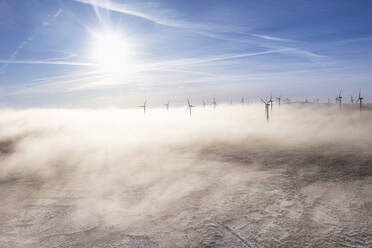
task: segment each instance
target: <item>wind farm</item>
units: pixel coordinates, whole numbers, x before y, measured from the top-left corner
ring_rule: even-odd
[[[372,5],[368,1],[326,0],[322,1],[284,0],[253,1],[87,0],[33,0],[23,1],[3,0],[0,6],[0,248],[158,248],[167,247],[184,248],[264,247],[317,248],[342,247],[359,248],[372,247],[372,100],[371,41]]]

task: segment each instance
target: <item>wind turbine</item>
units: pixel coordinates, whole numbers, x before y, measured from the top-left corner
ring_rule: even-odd
[[[361,91],[360,89],[357,101],[357,104],[359,101],[360,111],[362,111],[362,102],[364,98],[361,96]]]
[[[281,94],[278,98],[277,96],[276,99],[278,102],[279,108],[281,104],[281,98],[282,100]]]
[[[166,107],[167,111],[169,111],[169,106],[170,102],[169,101],[165,104],[164,104]]]
[[[216,97],[213,97],[213,100],[212,104],[214,107],[215,110],[217,104],[215,98]]]
[[[143,108],[144,112],[145,115],[146,111],[147,100],[145,100],[144,104],[136,107],[140,107]]]
[[[186,112],[189,111],[191,117],[191,115],[193,106],[194,107],[196,106],[191,105],[188,96],[187,98],[187,103],[188,103],[187,107]]]
[[[261,101],[265,104],[265,114],[267,122],[269,121],[269,111],[270,101],[264,100],[261,98],[260,97]]]
[[[270,107],[270,112],[272,112],[273,105],[273,101],[274,102],[272,97],[272,93],[271,92],[269,101],[266,101],[269,103]]]
[[[341,111],[342,97],[343,99],[342,94],[342,93],[340,90],[338,97],[337,95],[336,100],[338,103],[339,107],[339,111]]]
[[[241,100],[241,104],[244,105],[244,97],[242,97]]]

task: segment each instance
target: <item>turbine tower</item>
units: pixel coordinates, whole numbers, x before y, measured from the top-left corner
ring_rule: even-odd
[[[264,100],[261,98],[260,98],[263,103],[264,103],[265,107],[265,114],[267,122],[269,122],[269,106],[271,105],[270,103],[270,99],[269,101],[265,100]]]
[[[136,107],[144,108],[143,109],[144,111],[144,116],[146,114],[146,110],[147,100],[145,100],[144,104]]]
[[[359,101],[360,111],[361,113],[362,110],[362,103],[364,98],[361,96],[361,91],[360,89],[357,101],[357,104]]]
[[[213,100],[212,104],[214,107],[215,110],[217,104],[215,98],[216,97],[213,97]]]
[[[191,105],[188,96],[187,98],[187,105],[188,103],[186,111],[187,112],[188,110],[191,118],[192,111],[192,108],[196,106]]]
[[[165,104],[164,104],[166,107],[167,111],[169,111],[169,106],[170,102],[169,101]]]
[[[269,101],[266,102],[269,103],[270,107],[270,112],[272,112],[273,105],[273,101],[274,102],[272,97],[272,93],[271,92]]]
[[[276,99],[278,102],[279,108],[281,104],[281,98],[282,100],[281,94],[278,98],[277,96]]]
[[[343,96],[342,98],[342,92],[340,91],[338,96],[336,97],[336,101],[337,103],[338,101],[339,111],[341,111],[342,100]]]

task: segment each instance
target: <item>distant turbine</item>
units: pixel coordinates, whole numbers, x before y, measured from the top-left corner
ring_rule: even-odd
[[[215,98],[214,96],[212,104],[214,107],[215,110],[217,104]]]
[[[360,89],[357,101],[357,104],[359,101],[360,111],[362,111],[362,102],[364,98],[361,96],[361,91]]]
[[[278,102],[279,108],[281,104],[281,98],[282,100],[281,94],[278,98],[277,96],[276,99]]]
[[[272,113],[273,103],[274,102],[272,96],[272,92],[270,95],[270,98],[268,102],[270,105],[270,110]]]
[[[188,103],[186,111],[187,113],[188,109],[191,117],[192,112],[192,108],[196,106],[191,105],[188,96],[187,98],[187,103]]]
[[[265,104],[265,114],[267,122],[269,121],[269,111],[270,101],[264,100],[261,98],[260,97],[261,101]]]
[[[147,100],[145,100],[144,104],[136,107],[140,107],[143,108],[144,112],[144,114],[146,114],[146,110]]]
[[[165,104],[164,104],[166,107],[167,111],[169,111],[169,106],[170,102],[169,101]]]
[[[244,105],[244,97],[242,97],[241,100],[241,104]]]
[[[339,110],[340,111],[341,111],[342,97],[343,99],[342,94],[342,92],[340,91],[338,96],[336,98],[336,102],[338,102]]]

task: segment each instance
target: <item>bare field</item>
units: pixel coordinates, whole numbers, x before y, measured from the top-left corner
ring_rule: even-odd
[[[269,124],[265,121],[264,106],[251,104],[246,106],[217,106],[216,110],[200,107],[195,108],[191,119],[182,107],[167,112],[163,109],[152,109],[144,116],[140,109],[132,110],[109,109],[105,110],[1,110],[0,115],[0,247],[105,247],[109,248],[124,247],[372,247],[372,111],[367,109],[360,114],[357,107],[346,106],[338,113],[336,105],[290,105],[274,106]]]

